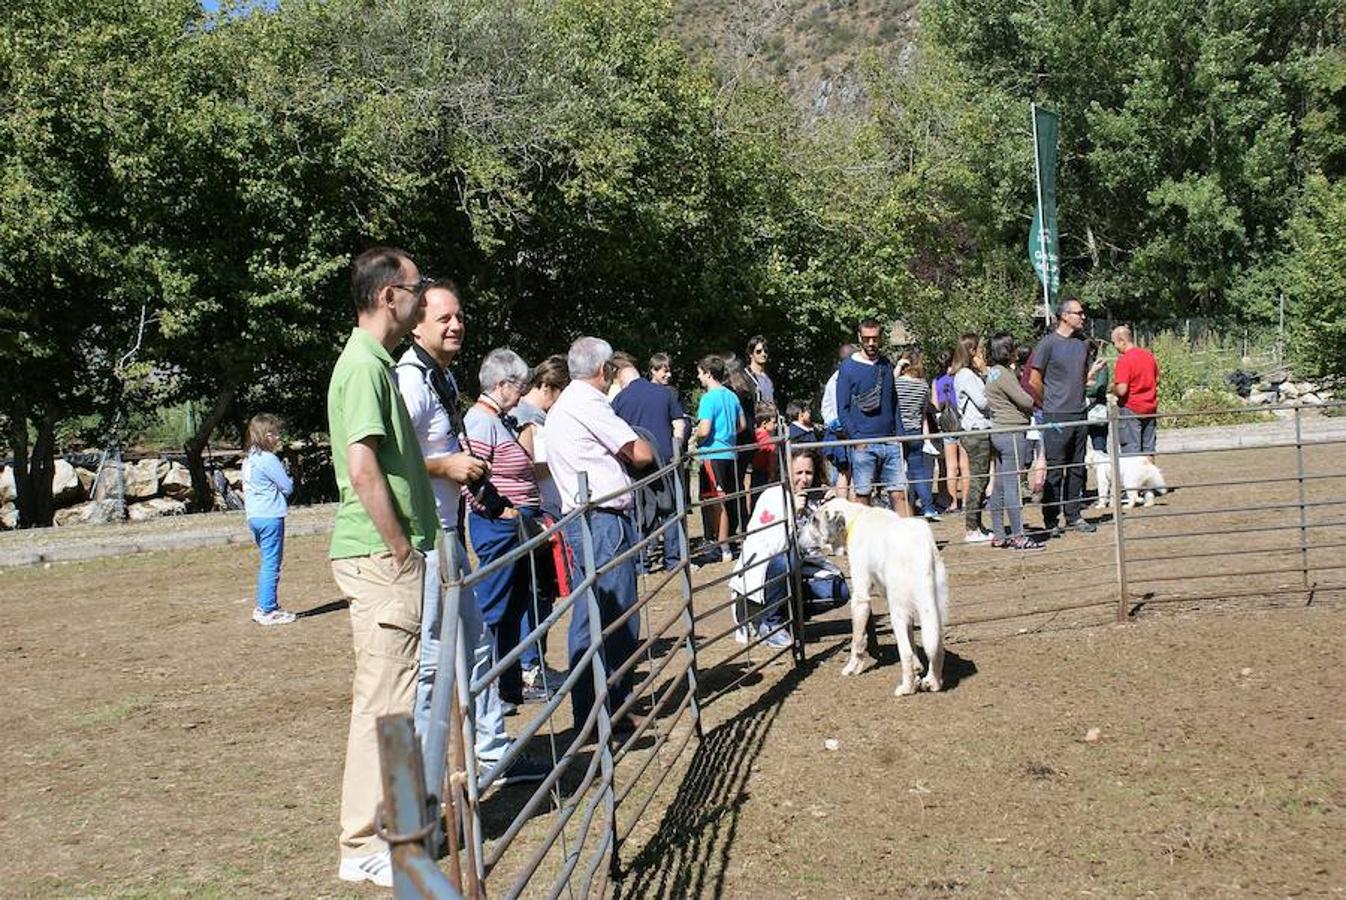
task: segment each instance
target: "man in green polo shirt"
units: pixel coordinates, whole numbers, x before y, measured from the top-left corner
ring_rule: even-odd
[[[335,581],[349,601],[356,662],[351,716],[341,800],[340,879],[392,887],[392,874],[388,846],[375,835],[375,812],[382,795],[375,723],[380,715],[412,712],[419,657],[425,554],[433,550],[439,527],[433,491],[410,418],[393,377],[394,361],[390,353],[420,320],[424,305],[422,280],[416,264],[402,250],[380,247],[363,252],[353,263],[351,283],[358,320],[332,372],[327,402],[333,461],[340,498],[329,554]]]

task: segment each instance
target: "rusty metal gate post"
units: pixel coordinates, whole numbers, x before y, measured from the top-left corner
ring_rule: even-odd
[[[1108,435],[1112,491],[1111,503],[1114,520],[1115,553],[1118,595],[1116,617],[1117,624],[1124,623],[1127,618],[1129,599],[1126,562],[1122,499],[1124,491],[1121,475],[1120,458],[1121,452],[1119,407],[1115,398],[1108,397],[1108,417],[1109,431]]]
[[[375,831],[389,846],[393,862],[394,897],[400,900],[422,900],[435,897],[455,897],[458,893],[445,874],[437,867],[432,850],[439,821],[437,813],[430,812],[429,800],[424,783],[420,744],[414,732],[412,717],[406,714],[381,716],[376,723],[383,797],[376,816]]]
[[[1297,487],[1299,522],[1299,534],[1301,569],[1304,588],[1308,594],[1308,601],[1312,603],[1312,591],[1309,574],[1307,518],[1305,488],[1305,471],[1304,448],[1302,433],[1302,405],[1297,403],[1294,409],[1295,443],[1297,470]]]

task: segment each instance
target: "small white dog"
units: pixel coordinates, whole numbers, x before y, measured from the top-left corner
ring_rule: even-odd
[[[1124,508],[1134,508],[1144,496],[1143,506],[1154,506],[1156,497],[1167,492],[1166,482],[1160,468],[1146,456],[1123,456],[1119,462],[1119,471],[1125,493]],[[1112,473],[1111,458],[1109,454],[1090,447],[1086,455],[1086,464],[1094,467],[1098,496],[1095,508],[1106,508],[1111,505],[1112,487]]]
[[[866,626],[870,616],[870,585],[877,584],[884,592],[901,660],[902,676],[894,694],[900,696],[912,694],[918,690],[939,691],[942,686],[942,631],[947,618],[948,587],[946,571],[929,525],[921,518],[901,518],[887,508],[873,508],[834,497],[820,505],[798,536],[801,549],[832,552],[844,544],[850,561],[852,629],[851,653],[841,674],[854,676],[877,664],[866,648]],[[920,663],[913,650],[912,620],[919,620],[922,644],[929,662],[928,672],[922,678]]]

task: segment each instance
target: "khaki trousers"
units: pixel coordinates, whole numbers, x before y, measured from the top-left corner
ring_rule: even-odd
[[[375,811],[382,797],[381,777],[377,744],[376,719],[384,714],[412,713],[419,657],[425,557],[415,550],[399,569],[390,553],[331,561],[334,580],[349,601],[355,656],[352,705],[342,789],[340,850],[343,856],[362,856],[386,849],[385,843],[374,835]]]

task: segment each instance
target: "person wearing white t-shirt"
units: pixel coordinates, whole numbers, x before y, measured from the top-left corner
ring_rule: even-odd
[[[457,288],[450,282],[438,282],[424,291],[425,316],[412,332],[413,344],[399,360],[395,371],[398,388],[413,424],[431,480],[445,540],[457,542],[458,559],[466,572],[467,559],[460,526],[460,496],[463,485],[489,475],[490,464],[464,451],[458,430],[457,387],[449,367],[461,349],[464,333],[464,320]],[[424,745],[429,719],[432,689],[438,668],[443,614],[437,552],[427,554],[423,607],[421,652],[413,711],[416,732]],[[474,700],[477,761],[486,769],[502,757],[510,745],[497,685],[493,683]],[[469,652],[472,680],[480,678],[492,667],[492,640],[473,595],[465,591],[460,606],[460,622]],[[543,780],[550,767],[521,754],[501,778],[507,783]]]

